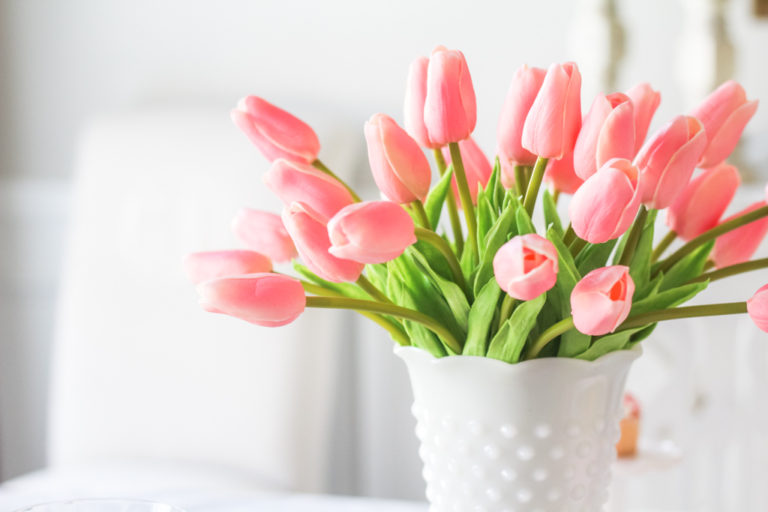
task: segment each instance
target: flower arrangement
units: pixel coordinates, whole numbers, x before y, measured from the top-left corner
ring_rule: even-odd
[[[553,356],[593,360],[609,352],[630,348],[651,334],[658,322],[680,318],[748,313],[760,329],[768,332],[768,284],[744,302],[681,307],[716,279],[768,267],[768,259],[749,261],[768,231],[768,204],[764,200],[722,219],[741,181],[737,169],[725,163],[757,107],[736,81],[725,82],[688,115],[677,116],[645,140],[661,95],[643,83],[624,93],[600,94],[582,117],[579,70],[574,63],[554,64],[546,70],[524,66],[515,72],[497,127],[497,156],[493,166],[471,137],[476,123],[476,99],[466,59],[460,51],[437,47],[430,56],[416,59],[410,67],[405,100],[404,129],[386,114],[374,114],[364,127],[371,172],[384,200],[364,201],[317,158],[321,146],[311,126],[255,95],[245,98],[232,113],[233,121],[272,164],[263,181],[286,205],[281,215],[244,208],[233,221],[234,234],[251,249],[193,253],[184,262],[190,279],[197,284],[202,307],[264,326],[280,326],[295,320],[307,307],[354,309],[385,328],[396,343],[418,347],[437,357],[460,355],[486,356],[511,363]],[[669,232],[654,246],[657,213],[665,209]],[[571,194],[568,224],[558,215],[557,203],[562,194]],[[293,261],[295,277],[275,271],[272,264]],[[432,186],[432,169],[423,149],[431,149],[439,175]],[[536,226],[532,218],[539,202],[545,224]]]

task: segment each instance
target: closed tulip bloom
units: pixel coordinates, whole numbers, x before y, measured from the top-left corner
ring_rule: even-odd
[[[584,119],[573,149],[574,170],[579,177],[585,180],[594,174],[604,163],[613,158],[619,158],[632,159],[635,153],[635,125],[633,104],[629,97],[621,93],[606,95],[601,94],[596,97],[589,111]]]
[[[225,250],[221,251],[215,251],[197,252],[189,254],[184,259],[183,266],[188,279],[194,284],[220,277],[272,271],[272,263],[268,257],[263,254],[248,250]]]
[[[293,322],[306,308],[306,298],[304,290],[300,282],[292,277],[270,273],[255,273],[253,274],[220,278],[201,283],[197,288],[200,304],[207,311],[229,315],[257,325],[268,327],[278,327]]]
[[[432,144],[443,145],[465,139],[473,133],[476,123],[476,98],[469,70],[463,53],[457,50],[449,50],[439,45],[432,53],[429,60],[424,111],[424,123]]]
[[[572,151],[581,125],[581,107],[580,98],[581,76],[575,63],[552,64],[547,72],[543,83],[525,120],[522,136],[522,147],[540,157],[558,159]]]
[[[677,116],[653,136],[643,147],[634,161],[639,170],[642,189],[642,202],[650,208],[661,209],[668,207],[682,191],[689,181],[698,161],[707,145],[706,134],[700,121],[692,116]]]
[[[714,262],[716,267],[720,268],[748,261],[757,250],[768,232],[768,218],[764,217],[724,234],[717,238],[710,257]],[[758,201],[745,209],[721,221],[726,222],[734,218],[766,206],[766,201]]]
[[[743,87],[735,81],[727,81],[719,87],[691,112],[691,115],[699,119],[702,123],[707,135],[708,145],[699,162],[699,166],[705,168],[712,167],[724,161],[733,151],[746,125],[756,111],[758,104],[757,100],[748,101]]]
[[[533,166],[537,157],[522,146],[522,135],[524,122],[544,81],[546,70],[539,68],[530,68],[524,65],[514,73],[499,120],[497,130],[497,143],[501,151],[509,160],[512,165],[522,165]]]
[[[250,249],[254,250],[266,255],[274,262],[282,262],[289,261],[297,256],[297,252],[290,236],[285,228],[279,215],[269,212],[247,208],[242,208],[237,213],[232,222],[232,230],[236,237]]]
[[[313,272],[325,280],[336,282],[352,282],[357,280],[365,267],[362,263],[336,257],[329,252],[331,245],[325,220],[321,215],[306,204],[294,202],[283,211],[283,223],[294,241],[299,254],[306,266]]]
[[[264,176],[264,181],[269,189],[277,195],[284,204],[288,205],[294,202],[303,202],[319,213],[326,221],[342,208],[354,202],[350,192],[336,179],[308,165],[280,159],[275,161],[270,169]]]
[[[383,263],[394,259],[401,255],[406,248],[416,242],[414,222],[409,214],[398,204],[388,201],[372,201],[349,205],[337,213],[329,222],[327,228],[331,246],[329,251],[333,256],[362,263]]]
[[[768,285],[765,285],[758,290],[747,302],[747,309],[749,315],[758,328],[765,332],[768,332]]]
[[[562,158],[549,161],[544,176],[544,181],[548,183],[551,188],[562,193],[574,194],[585,181],[575,174],[573,163],[573,153],[571,152]]]
[[[479,186],[486,187],[492,173],[492,167],[488,159],[472,137],[459,142],[459,146],[473,204],[477,204],[477,198]],[[457,204],[460,206],[458,187],[455,174],[452,179],[452,186],[454,195],[457,199]],[[452,163],[450,152],[448,147],[443,147],[442,152],[447,164]]]
[[[721,164],[714,168],[705,170],[687,185],[667,210],[666,223],[681,239],[688,241],[715,227],[735,195],[741,181],[739,173],[735,167],[725,164]]]
[[[613,332],[629,315],[632,305],[632,299],[635,289],[635,285],[629,273],[629,268],[621,265],[598,268],[590,272],[577,283],[572,292],[570,299],[574,324],[577,330],[585,334],[598,336]]]
[[[410,67],[407,82],[405,98],[404,119],[404,126],[407,133],[423,147],[434,149],[441,146],[431,141],[426,127],[424,123],[424,111],[427,87],[427,73],[429,62],[429,58],[425,57],[420,57],[413,61]]]
[[[633,104],[633,109],[635,129],[635,154],[639,151],[643,144],[653,117],[661,101],[661,97],[659,91],[654,91],[648,83],[640,83],[628,90],[625,94],[629,97]]]
[[[638,171],[627,159],[612,159],[592,176],[584,182],[575,193],[569,206],[569,213],[575,233],[581,238],[591,243],[602,243],[619,237],[629,228],[640,206],[640,189],[638,185]]]
[[[431,178],[431,168],[422,150],[414,139],[391,118],[383,114],[375,114],[365,125],[364,129],[370,165],[375,182],[382,193],[390,200],[399,203],[407,203],[417,200],[424,200],[429,190]]]
[[[231,112],[232,119],[235,124],[251,141],[270,162],[280,158],[302,163],[310,163],[316,160],[321,147],[317,136],[311,127],[296,117],[256,96],[248,96],[240,101],[237,108]]]
[[[503,149],[497,147],[497,152],[500,164],[500,180],[502,185],[505,189],[509,189],[513,188],[515,183],[514,166],[509,158],[503,153]]]
[[[514,298],[525,301],[534,299],[554,286],[557,280],[558,266],[558,254],[553,244],[548,240],[536,234],[527,234],[514,237],[497,251],[493,261],[494,275],[501,289]]]

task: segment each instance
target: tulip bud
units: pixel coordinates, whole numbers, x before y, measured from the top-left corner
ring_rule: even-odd
[[[736,146],[745,127],[756,111],[758,104],[758,100],[748,101],[743,87],[735,81],[727,81],[719,87],[692,111],[691,115],[699,119],[702,123],[707,136],[708,144],[699,162],[699,167],[707,168],[712,167],[724,161],[731,153]]]
[[[410,66],[406,89],[404,116],[404,126],[407,133],[423,147],[434,149],[440,147],[440,144],[436,144],[429,139],[429,135],[424,122],[425,103],[427,90],[427,71],[429,63],[429,58],[425,57],[418,57]]]
[[[554,286],[557,280],[558,266],[558,254],[553,244],[548,240],[536,234],[527,234],[514,237],[499,249],[493,259],[494,275],[500,287],[514,298],[525,301],[534,299]]]
[[[331,244],[329,251],[333,256],[363,263],[383,263],[397,258],[409,246],[417,242],[414,232],[414,224],[409,214],[398,204],[388,201],[373,201],[349,205],[337,213],[329,222],[327,228]]]
[[[548,70],[541,87],[525,120],[522,136],[522,147],[540,157],[558,159],[572,151],[581,125],[581,109],[580,98],[581,76],[575,63],[552,64]]]
[[[756,251],[768,232],[768,217],[763,217],[724,234],[717,238],[710,257],[714,262],[716,267],[720,268],[748,261]],[[723,223],[740,216],[766,206],[766,201],[758,201],[745,209],[723,220]]]
[[[296,202],[305,203],[322,215],[323,219],[327,220],[345,206],[354,202],[350,192],[336,179],[308,165],[280,159],[275,161],[270,169],[264,176],[264,182],[281,200],[286,205]]]
[[[392,118],[383,114],[375,114],[365,125],[364,129],[370,165],[375,182],[383,194],[392,201],[402,204],[425,199],[429,189],[431,178],[431,168],[421,148]]]
[[[320,214],[304,203],[294,202],[283,211],[283,222],[288,232],[295,243],[300,256],[308,268],[323,279],[334,282],[352,282],[358,279],[364,268],[363,264],[350,260],[337,258],[329,252],[331,245],[325,220]]]
[[[245,250],[226,250],[224,251],[213,251],[190,253],[184,259],[183,266],[188,279],[195,284],[215,278],[272,271],[272,263],[267,256],[253,251]]]
[[[480,186],[485,187],[487,184],[492,173],[492,168],[488,159],[474,140],[471,137],[459,142],[459,147],[473,204],[477,204],[477,199],[478,191]],[[455,175],[452,178],[452,187],[454,195],[457,199],[457,205],[461,205],[459,197],[458,187]],[[452,161],[449,148],[445,145],[442,149],[443,156],[447,164],[451,164]]]
[[[749,315],[758,328],[765,332],[768,332],[768,285],[765,285],[758,290],[747,302],[747,309]]]
[[[268,160],[272,161],[281,158],[291,161],[308,164],[316,160],[320,149],[320,144],[316,134],[311,127],[296,117],[256,96],[248,96],[240,101],[237,108],[231,112],[232,121],[239,127]]]
[[[632,159],[635,152],[635,128],[633,104],[627,96],[621,93],[615,93],[607,96],[602,94],[597,96],[584,120],[575,143],[573,152],[574,170],[580,178],[587,179],[597,171],[604,163],[613,158],[619,158]]]
[[[654,91],[648,83],[640,83],[630,89],[625,93],[630,99],[633,105],[633,109],[635,130],[635,144],[633,158],[643,145],[652,119],[660,103],[661,98],[659,91]]]
[[[626,159],[612,159],[582,184],[575,193],[569,206],[569,212],[573,229],[578,236],[591,243],[602,243],[619,237],[631,226],[640,204],[640,192],[637,169]]]
[[[573,163],[573,153],[571,152],[564,156],[563,158],[549,161],[544,176],[544,181],[550,184],[551,188],[562,193],[574,194],[585,181],[575,174]]]
[[[667,210],[666,223],[681,239],[688,241],[715,227],[735,195],[740,183],[740,177],[736,168],[726,164],[721,164],[714,168],[705,170],[687,185]]]
[[[463,53],[457,50],[449,50],[439,45],[432,53],[429,60],[427,75],[427,83],[424,110],[424,123],[432,144],[443,145],[468,138],[474,130],[476,123],[476,100],[470,73]]]
[[[686,186],[702,153],[706,147],[706,135],[700,121],[691,116],[677,116],[653,136],[642,148],[634,161],[639,169],[642,192],[642,202],[652,209],[662,209],[668,207]]]
[[[201,306],[208,311],[232,316],[260,326],[271,327],[278,327],[292,322],[304,311],[306,304],[305,292],[300,282],[292,277],[270,273],[256,273],[247,275],[227,277],[211,280],[198,285],[197,289]]]
[[[236,237],[250,249],[266,254],[273,262],[283,262],[293,260],[297,255],[295,247],[283,224],[281,217],[274,213],[247,208],[242,208],[237,213],[232,222],[232,230]]]
[[[633,281],[629,274],[629,267],[618,265],[599,268],[590,272],[577,283],[572,292],[570,299],[574,324],[577,330],[585,334],[598,336],[613,332],[627,317],[630,313],[635,286]]]
[[[547,71],[540,68],[530,68],[524,65],[515,72],[502,109],[497,128],[497,144],[500,149],[499,153],[506,155],[512,165],[521,165],[530,166],[534,165],[537,156],[522,147],[522,133],[525,120],[543,83]]]

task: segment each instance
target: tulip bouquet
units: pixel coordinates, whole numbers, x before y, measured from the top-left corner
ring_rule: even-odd
[[[583,116],[580,100],[580,74],[575,63],[553,64],[547,70],[523,66],[515,72],[498,125],[496,165],[492,165],[471,137],[476,123],[476,98],[463,53],[441,47],[411,64],[406,92],[404,129],[386,114],[375,114],[364,126],[371,172],[384,200],[364,201],[317,158],[321,146],[312,127],[259,97],[246,97],[231,114],[235,123],[272,164],[263,181],[286,205],[281,215],[244,208],[233,221],[234,232],[251,250],[192,253],[186,260],[187,274],[197,284],[202,307],[264,326],[279,326],[294,321],[307,307],[355,309],[387,330],[396,343],[419,347],[438,357],[460,354],[489,357],[512,363],[534,358],[558,356],[593,360],[608,352],[630,348],[651,334],[659,321],[690,317],[749,313],[759,328],[768,332],[768,286],[762,287],[749,301],[680,307],[715,280],[768,266],[768,259],[749,261],[768,230],[768,205],[765,200],[723,219],[740,181],[738,170],[725,162],[757,107],[737,82],[726,82],[689,114],[677,116],[645,140],[661,95],[644,83],[624,93],[599,94]],[[654,246],[657,213],[663,209],[669,232]],[[570,194],[569,223],[559,217],[557,203],[563,194]],[[293,260],[294,276],[275,271],[272,264]],[[432,150],[438,174],[435,180],[424,149]],[[537,227],[532,220],[538,202],[545,223]]]

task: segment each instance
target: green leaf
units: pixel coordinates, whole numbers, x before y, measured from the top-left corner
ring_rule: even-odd
[[[662,282],[660,289],[662,291],[673,288],[688,282],[694,278],[699,276],[703,271],[710,253],[714,246],[715,241],[713,240],[701,246],[689,254],[670,268],[667,271]]]
[[[403,324],[407,334],[410,339],[413,346],[424,350],[438,358],[446,356],[448,353],[444,345],[437,336],[433,332],[422,325],[413,321],[405,320]],[[406,288],[404,284],[394,271],[389,271],[388,290],[395,303],[413,309],[419,309],[416,301]]]
[[[630,349],[640,342],[649,337],[657,327],[658,323],[654,323],[643,328],[631,336],[630,341],[625,348]]]
[[[516,234],[515,223],[515,210],[519,207],[514,204],[510,204],[501,214],[494,224],[489,230],[480,247],[481,257],[481,261],[474,282],[474,293],[476,296],[489,280],[493,278],[493,258],[500,247]]]
[[[502,170],[498,155],[495,159],[493,171],[491,177],[490,183],[493,183],[493,194],[490,195],[492,204],[497,212],[500,212],[502,209],[504,198],[506,191],[501,181],[501,176]]]
[[[608,260],[617,242],[617,238],[600,244],[587,244],[583,250],[579,253],[575,259],[575,263],[580,274],[585,275],[595,269],[606,266]]]
[[[427,260],[433,269],[444,278],[452,280],[453,274],[449,265],[443,254],[430,243],[426,241],[419,240],[414,246]]]
[[[350,283],[337,283],[324,280],[315,274],[305,266],[294,260],[293,267],[299,275],[312,282],[328,290],[350,298],[370,300],[370,296],[358,286]]]
[[[486,352],[489,330],[494,319],[501,290],[495,280],[496,279],[490,279],[478,294],[470,310],[468,320],[468,332],[466,342],[463,351],[463,355],[485,356]]]
[[[636,247],[629,264],[630,270],[630,275],[635,285],[636,289],[644,289],[650,281],[651,277],[651,256],[653,248],[654,230],[654,224],[652,223],[645,226]]]
[[[382,290],[386,296],[387,284],[387,277],[388,273],[386,263],[380,264],[370,264],[366,265],[366,275],[370,282],[380,290]]]
[[[677,288],[662,291],[651,295],[643,299],[633,303],[630,314],[634,315],[675,307],[688,301],[702,291],[707,288],[709,281],[697,282],[681,286]]]
[[[478,240],[483,240],[485,236],[491,227],[494,221],[494,215],[493,208],[489,200],[486,192],[481,189],[477,197],[477,221],[478,219],[477,232]]]
[[[496,359],[512,363],[518,362],[529,335],[536,322],[537,317],[546,300],[546,294],[542,294],[535,299],[521,303],[517,306],[509,319],[507,319],[491,341],[488,350],[487,356]]]
[[[521,206],[517,208],[516,217],[517,229],[519,234],[527,234],[536,233],[536,230],[525,208]]]
[[[434,187],[429,193],[424,204],[425,210],[431,226],[435,231],[439,222],[446,197],[448,192],[451,188],[451,181],[453,173],[453,168],[451,164],[446,171]]]
[[[542,198],[543,198],[543,209],[545,221],[547,229],[551,226],[553,226],[561,238],[564,236],[564,232],[560,217],[557,211],[557,207],[552,196],[548,190],[544,190]]]
[[[644,329],[644,327],[641,327],[602,336],[596,339],[588,349],[580,354],[576,355],[575,358],[589,361],[593,361],[605,354],[615,351],[624,349],[630,341],[631,336],[635,333]]]

